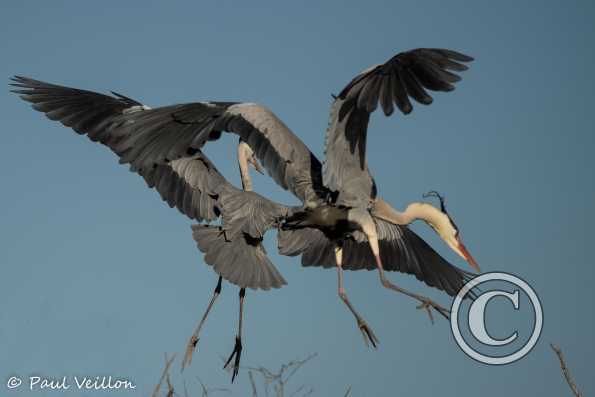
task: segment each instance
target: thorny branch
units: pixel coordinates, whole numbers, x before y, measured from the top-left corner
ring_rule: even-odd
[[[559,347],[554,345],[555,344],[550,344],[550,346],[557,356],[560,363],[560,366],[564,377],[571,390],[575,397],[583,397],[583,394],[581,393],[576,385],[566,364],[563,353]]]

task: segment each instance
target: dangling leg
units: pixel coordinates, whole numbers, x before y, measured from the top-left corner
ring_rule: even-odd
[[[338,295],[346,305],[355,317],[357,322],[358,327],[363,335],[367,347],[370,341],[375,349],[379,342],[377,338],[371,329],[363,319],[353,307],[348,299],[343,283],[342,253],[342,248],[336,246],[335,251],[336,262],[338,273]]]
[[[222,277],[220,276],[212,297],[206,310],[202,318],[195,331],[191,337],[187,345],[184,359],[182,363],[182,372],[185,367],[191,363],[193,353],[195,349],[199,339],[199,334],[204,323],[213,305],[217,298],[220,294],[222,287]]]
[[[449,320],[450,311],[426,297],[408,291],[390,282],[386,277],[380,256],[376,227],[370,216],[369,222],[365,222],[361,224],[363,230],[367,237],[376,262],[379,273],[380,281],[384,287],[403,294],[419,301],[422,304],[416,308],[420,309],[424,309],[427,311],[432,323],[434,322],[433,316],[431,310],[432,307],[440,314]]]
[[[239,320],[238,333],[236,336],[234,349],[225,364],[223,368],[227,368],[227,367],[235,355],[232,377],[232,384],[239,371],[239,368],[242,349],[242,344],[241,340],[243,317],[243,308],[245,293],[245,288],[241,288],[239,294],[240,307],[239,312]]]

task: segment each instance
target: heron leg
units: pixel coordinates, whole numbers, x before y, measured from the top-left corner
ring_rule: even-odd
[[[185,367],[191,363],[193,353],[199,340],[199,334],[206,319],[216,300],[221,293],[222,285],[222,277],[220,276],[212,297],[209,303],[207,308],[194,332],[189,340],[187,345],[184,359],[182,363],[182,372]]]
[[[335,253],[338,275],[338,295],[352,313],[356,319],[358,327],[362,333],[366,346],[369,346],[369,341],[375,349],[379,342],[373,331],[355,309],[348,299],[346,291],[344,287],[343,279],[342,256],[342,247],[335,247]]]
[[[241,337],[242,333],[243,315],[243,308],[245,296],[245,288],[241,288],[239,294],[240,307],[239,310],[239,321],[238,332],[235,339],[235,344],[234,349],[230,355],[223,368],[227,368],[231,361],[235,357],[232,375],[232,384],[239,371],[239,368],[242,349],[242,344]]]
[[[381,283],[384,287],[406,295],[422,303],[416,308],[426,310],[432,323],[434,323],[434,320],[432,312],[432,308],[445,318],[449,320],[450,311],[427,297],[413,293],[394,284],[386,278],[381,258],[380,257],[379,246],[375,226],[373,224],[373,231],[369,226],[363,228],[365,234],[367,235],[370,246],[375,258],[376,263],[378,270]]]

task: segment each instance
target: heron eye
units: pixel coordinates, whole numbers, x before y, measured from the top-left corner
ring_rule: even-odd
[[[451,224],[455,230],[455,236],[456,238],[459,234],[459,230],[456,224],[451,217],[447,215],[449,220]]]

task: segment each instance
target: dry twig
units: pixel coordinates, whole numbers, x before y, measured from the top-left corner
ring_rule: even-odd
[[[252,389],[252,396],[254,397],[258,397],[256,385],[254,379],[253,372],[249,370],[248,372],[251,385]]]
[[[202,397],[208,397],[211,392],[223,392],[228,393],[232,392],[229,389],[225,388],[210,388],[205,385],[200,378],[196,377],[201,386],[202,392]]]
[[[167,378],[168,388],[171,387],[171,383],[169,379],[169,369],[175,358],[175,354],[170,358],[168,360],[167,356],[167,352],[165,355],[165,359],[166,363],[160,378],[159,382],[156,386],[151,396],[153,397],[157,397],[159,393],[162,384]],[[173,388],[169,388],[168,395],[173,395]],[[170,394],[169,393],[170,391],[172,393]]]
[[[294,360],[281,366],[278,372],[275,373],[263,367],[240,367],[248,370],[248,372],[252,388],[252,393],[253,397],[257,397],[258,395],[256,384],[254,380],[254,373],[257,373],[261,375],[263,380],[263,388],[266,396],[269,397],[269,388],[272,384],[276,397],[284,396],[286,392],[286,385],[299,369],[318,354],[314,353],[302,360]],[[302,385],[295,390],[290,396],[298,396],[298,393],[304,391],[305,386]],[[310,395],[315,391],[311,388],[301,395],[303,397]]]
[[[566,381],[575,397],[583,397],[582,393],[578,389],[573,379],[567,366],[561,349],[553,344],[550,345],[552,349],[558,357],[563,375]]]

